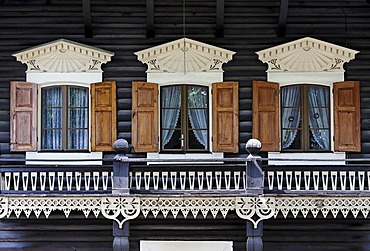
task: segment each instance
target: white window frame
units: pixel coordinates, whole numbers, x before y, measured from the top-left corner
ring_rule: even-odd
[[[334,123],[333,88],[333,83],[344,81],[344,72],[267,72],[267,81],[279,83],[279,89],[283,86],[301,84],[311,84],[329,86],[330,88],[330,112],[331,116],[330,119],[331,141],[331,152],[313,153],[307,152],[292,153],[284,152],[268,152],[269,165],[295,165],[299,164],[310,165],[345,165],[346,152],[335,152],[333,139],[334,135]],[[304,161],[304,159],[316,159],[319,161]],[[275,161],[272,159],[286,159],[287,161]],[[290,161],[295,159],[300,159],[303,161]],[[279,129],[282,123],[279,120]],[[279,96],[279,104],[280,102],[280,94]],[[320,159],[324,160],[326,161],[320,161]]]
[[[102,159],[103,155],[102,152],[91,152],[91,98],[89,93],[89,152],[40,152],[41,146],[41,88],[56,85],[73,85],[77,86],[88,87],[90,92],[91,83],[102,82],[102,73],[93,73],[79,72],[77,73],[27,73],[27,82],[37,83],[38,85],[38,120],[38,133],[37,152],[26,152],[26,164],[29,165],[78,165],[102,165]],[[82,159],[85,161],[78,161]]]

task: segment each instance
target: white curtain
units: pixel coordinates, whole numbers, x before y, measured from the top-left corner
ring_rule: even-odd
[[[190,122],[192,129],[204,129],[202,130],[193,130],[195,137],[207,150],[208,146],[208,132],[207,127],[208,129],[207,123],[208,119],[207,114],[208,114],[207,110],[207,106],[208,100],[207,91],[204,87],[190,86],[188,89],[188,114]]]
[[[49,87],[42,89],[42,149],[57,150],[62,148],[62,87]]]
[[[309,125],[310,129],[315,141],[321,149],[325,150],[329,150],[329,108],[328,110],[329,102],[329,89],[326,87],[314,86],[310,86],[308,90],[309,100]],[[312,129],[316,129],[317,130],[312,130]],[[315,128],[322,128],[318,129]]]
[[[79,87],[69,87],[68,106],[68,149],[84,150],[88,150],[88,89]]]
[[[286,149],[290,147],[290,146],[294,141],[297,135],[298,131],[297,129],[284,129],[287,128],[298,128],[300,123],[301,118],[300,103],[300,86],[289,86],[281,88],[282,94],[281,92],[282,108],[283,106],[282,113],[282,149]]]
[[[162,87],[161,97],[162,105],[162,114],[161,118],[162,124],[162,128],[166,129],[162,130],[161,138],[162,136],[162,148],[164,148],[166,144],[170,141],[173,135],[175,130],[164,130],[170,128],[175,128],[179,119],[181,103],[181,91],[180,86],[169,86],[167,87]]]

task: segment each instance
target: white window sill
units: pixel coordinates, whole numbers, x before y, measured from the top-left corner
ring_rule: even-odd
[[[157,153],[147,153],[147,158],[150,159],[191,159],[195,160],[191,162],[193,164],[208,164],[212,162],[197,162],[196,160],[206,159],[222,159],[224,155],[223,153],[193,153],[177,154],[173,154],[167,153],[169,154]],[[173,163],[179,164],[183,164],[190,163],[190,162],[185,162],[178,161],[180,162],[151,162],[147,164],[175,164]],[[223,163],[221,162],[216,162],[219,163]]]
[[[288,153],[272,152],[268,152],[268,164],[271,165],[345,165],[345,152],[323,153]],[[285,159],[283,160],[273,160],[275,159]]]
[[[103,156],[102,152],[80,153],[68,153],[36,152],[26,152],[26,165],[102,165],[102,156]]]

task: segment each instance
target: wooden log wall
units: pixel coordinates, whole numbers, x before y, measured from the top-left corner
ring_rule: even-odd
[[[91,9],[93,33],[93,38],[85,38],[82,0],[1,0],[0,8],[0,158],[23,158],[23,154],[9,152],[9,81],[24,81],[26,66],[17,61],[11,55],[15,52],[58,39],[63,38],[115,52],[111,62],[103,66],[105,80],[117,80],[118,136],[131,141],[131,81],[146,81],[146,66],[136,59],[134,52],[183,37],[183,1],[154,0],[154,38],[147,38],[146,15],[146,0],[111,1],[99,0],[91,0]],[[240,134],[241,150],[252,134],[252,80],[265,80],[267,66],[262,64],[257,58],[256,51],[308,36],[360,51],[355,60],[346,65],[346,80],[361,80],[361,89],[362,153],[350,154],[350,157],[370,157],[370,5],[364,0],[290,0],[289,5],[285,37],[277,37],[280,0],[224,0],[224,37],[216,37],[216,0],[186,0],[185,37],[237,52],[233,60],[224,65],[224,80],[240,82]],[[49,246],[53,250],[99,250],[111,250],[111,221],[72,220],[60,219],[50,220],[22,220],[0,221],[0,250],[47,250]],[[330,246],[334,250],[369,250],[366,232],[370,229],[367,221],[342,221],[338,222],[304,220],[273,220],[265,222],[265,250],[327,250]],[[138,250],[139,239],[198,239],[202,236],[208,240],[218,239],[233,240],[235,244],[234,251],[244,250],[245,232],[245,222],[231,215],[225,220],[169,220],[139,219],[132,222],[132,250]],[[337,237],[342,236],[351,236],[346,239]],[[298,238],[291,240],[293,234]],[[301,235],[297,236],[297,228]]]

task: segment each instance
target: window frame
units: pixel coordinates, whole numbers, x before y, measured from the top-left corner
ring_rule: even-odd
[[[279,119],[280,133],[280,152],[286,153],[290,153],[299,152],[299,153],[316,152],[320,153],[333,151],[333,135],[334,121],[332,116],[334,107],[333,101],[333,94],[330,86],[319,84],[312,84],[300,83],[302,84],[284,85],[279,87],[280,91],[279,90],[280,121]],[[311,86],[326,87],[329,95],[328,106],[323,108],[328,108],[328,126],[327,130],[329,131],[329,150],[310,149],[309,145],[310,141],[309,113],[310,105],[309,107],[308,88]],[[283,127],[282,116],[283,112],[282,88],[289,87],[292,86],[299,86],[300,90],[300,101],[301,119],[300,127],[295,128],[300,131],[300,135],[301,147],[298,149],[282,149],[283,137],[282,138],[284,128]],[[293,106],[284,106],[290,108]],[[320,129],[319,127],[315,130]]]
[[[75,83],[55,83],[50,85],[39,85],[38,98],[39,101],[38,106],[38,118],[39,122],[38,131],[40,136],[38,138],[38,151],[43,152],[86,152],[90,151],[91,147],[90,137],[91,133],[91,122],[90,118],[91,114],[91,108],[90,85],[87,85]],[[43,116],[43,105],[42,94],[44,88],[49,88],[51,87],[61,87],[62,97],[62,107],[61,105],[62,113],[62,119],[61,126],[62,135],[61,139],[62,139],[61,149],[47,149],[42,147],[42,133],[44,129],[42,124]],[[87,109],[87,127],[83,129],[87,129],[87,149],[68,149],[68,141],[69,143],[68,134],[68,130],[76,128],[72,128],[68,127],[69,121],[68,111],[70,107],[68,105],[69,91],[69,87],[76,87],[83,88],[87,90],[87,107],[83,107]]]
[[[211,125],[210,121],[212,121],[210,109],[212,99],[211,95],[210,86],[199,84],[189,84],[181,84],[165,85],[159,86],[159,113],[158,111],[159,119],[159,152],[162,153],[209,153],[211,150],[210,146],[211,142],[210,138],[211,132]],[[162,134],[163,128],[161,116],[162,114],[162,109],[167,109],[162,107],[163,88],[169,87],[172,86],[180,86],[181,95],[180,108],[180,121],[181,125],[180,129],[182,144],[181,142],[182,149],[166,149],[162,148]],[[189,127],[188,118],[187,114],[189,110],[188,99],[188,87],[192,87],[190,86],[202,87],[207,90],[207,107],[205,108],[207,111],[207,149],[189,149],[190,131],[194,130]]]
[[[37,101],[38,99],[37,106],[37,135],[39,135],[37,141],[37,152],[41,153],[43,152],[47,153],[48,152],[59,152],[61,153],[66,152],[70,153],[71,152],[77,152],[75,153],[82,152],[80,153],[87,152],[91,152],[91,128],[92,124],[91,119],[91,83],[71,82],[53,82],[51,83],[45,83],[37,84]],[[88,91],[88,127],[87,125],[88,133],[88,148],[83,150],[73,149],[68,150],[64,149],[59,150],[43,149],[42,146],[42,88],[52,87],[55,86],[73,86],[86,88]]]

